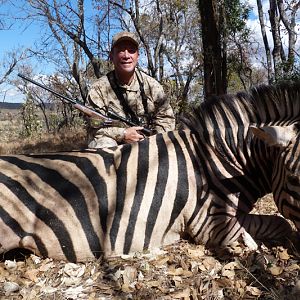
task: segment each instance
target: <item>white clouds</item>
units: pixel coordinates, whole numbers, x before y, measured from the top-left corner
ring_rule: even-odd
[[[257,0],[252,0],[246,1],[243,2],[252,5],[252,9],[250,18],[247,22],[248,28],[251,29],[252,34],[253,38],[257,44],[257,54],[262,57],[255,57],[258,59],[264,60],[265,56],[265,50],[263,41],[262,37],[261,28],[258,17],[257,4]],[[270,5],[268,0],[263,0],[262,2],[263,14],[266,32],[267,37],[270,48],[272,52],[273,46],[273,39],[272,35],[270,22],[269,17],[269,5]],[[284,49],[287,53],[289,41],[286,29],[284,27],[281,23],[281,40]],[[299,33],[300,24],[299,15],[299,11],[296,20],[297,23],[296,28],[296,32]],[[300,42],[298,37],[295,50],[299,49]],[[286,13],[289,14],[289,10],[287,8]]]
[[[241,3],[249,4],[251,7],[252,8],[251,13],[251,18],[255,18],[254,19],[258,18],[257,1],[258,0],[242,0]],[[261,3],[262,3],[263,11],[266,12],[267,12],[269,4],[269,1],[267,0],[262,0]]]

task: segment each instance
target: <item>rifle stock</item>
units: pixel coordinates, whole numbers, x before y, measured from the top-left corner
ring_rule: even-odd
[[[107,117],[96,111],[78,103],[74,104],[73,103],[73,107],[80,111],[84,114],[90,118],[96,119],[102,121],[100,122],[101,126],[118,126],[118,123],[121,121],[117,121]]]
[[[73,105],[73,107],[80,111],[86,115],[90,118],[92,118],[100,120],[101,127],[102,126],[117,126],[122,122],[130,126],[138,126],[138,125],[120,116],[114,112],[113,111],[109,111],[109,116],[106,116],[95,110],[87,107],[70,98],[65,96],[58,93],[52,89],[20,73],[18,73],[18,76],[25,80],[30,82],[53,94],[67,102]],[[144,128],[140,131],[144,134],[148,136],[151,135],[152,131],[148,128]]]

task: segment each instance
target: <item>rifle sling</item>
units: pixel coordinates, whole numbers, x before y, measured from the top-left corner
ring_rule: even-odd
[[[147,97],[145,93],[144,86],[144,84],[142,80],[142,76],[140,70],[138,75],[137,73],[136,73],[140,88],[140,89],[142,100],[143,105],[145,114],[147,118],[147,122],[149,126],[149,117],[147,101]],[[140,75],[141,77],[141,78],[139,77]]]
[[[128,118],[137,125],[140,126],[141,124],[140,120],[131,108],[125,98],[122,92],[116,82],[117,82],[115,72],[113,72],[113,77],[114,83],[108,73],[107,77],[112,88],[120,102],[127,118]],[[147,121],[149,124],[148,116],[147,97],[144,90],[144,86],[141,80],[137,74],[136,74],[138,79],[142,100],[143,105],[145,114],[147,117]]]

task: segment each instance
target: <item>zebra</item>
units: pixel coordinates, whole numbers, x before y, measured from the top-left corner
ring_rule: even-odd
[[[194,108],[182,118],[182,126],[178,130],[152,136],[137,143],[95,150],[89,149],[66,152],[38,154],[8,155],[0,156],[0,253],[16,248],[25,248],[43,257],[75,262],[92,260],[101,256],[107,257],[144,251],[172,243],[187,235],[196,243],[204,244],[208,247],[228,246],[246,233],[255,239],[277,239],[291,233],[292,228],[286,219],[291,219],[300,230],[300,157],[299,153],[300,83],[278,85],[259,86],[245,92],[215,97]],[[281,216],[249,214],[258,198],[272,192]]]

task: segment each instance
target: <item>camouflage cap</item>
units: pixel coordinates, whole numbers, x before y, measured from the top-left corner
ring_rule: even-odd
[[[130,32],[124,31],[122,31],[113,36],[112,42],[111,49],[118,43],[125,40],[131,41],[133,43],[138,47],[139,47],[139,43],[137,38],[135,34]]]

